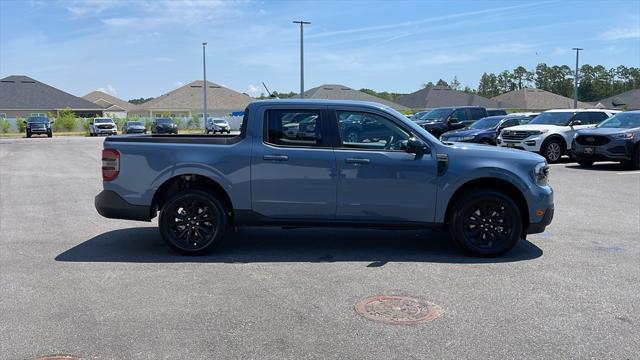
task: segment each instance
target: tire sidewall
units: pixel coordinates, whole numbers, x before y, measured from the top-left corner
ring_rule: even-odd
[[[523,231],[523,226],[521,213],[516,203],[503,193],[498,191],[485,189],[466,194],[459,198],[452,214],[450,230],[453,238],[458,246],[467,252],[475,256],[488,257],[498,256],[512,249],[520,238]],[[466,211],[470,207],[477,201],[482,201],[484,200],[499,200],[513,212],[515,222],[511,237],[508,241],[495,248],[488,249],[475,246],[464,234],[463,223],[463,218]]]
[[[546,159],[548,163],[555,163],[559,162],[566,148],[563,143],[559,139],[553,138],[552,139],[546,140],[543,144],[541,148],[542,156]],[[557,143],[560,148],[560,153],[558,159],[553,160],[548,157],[548,153],[547,149],[551,143]]]
[[[201,189],[188,189],[178,192],[166,201],[161,210],[158,223],[161,235],[167,244],[173,249],[180,253],[190,255],[199,255],[206,254],[222,240],[227,229],[228,223],[228,216],[222,204],[216,198],[206,191]],[[202,201],[209,202],[212,208],[216,209],[215,219],[218,225],[211,240],[204,245],[195,249],[189,249],[174,243],[172,236],[169,233],[169,226],[173,223],[169,218],[173,215],[167,210],[172,208],[176,203],[184,200],[187,198],[197,198]]]

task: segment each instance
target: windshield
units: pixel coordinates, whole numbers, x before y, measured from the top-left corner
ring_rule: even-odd
[[[531,124],[541,124],[548,125],[567,126],[574,115],[574,112],[543,112],[528,123]]]
[[[626,129],[640,127],[640,113],[619,113],[604,121],[596,126],[598,128],[624,128]]]
[[[173,120],[171,119],[156,119],[156,123],[161,124],[173,124]]]
[[[98,124],[103,123],[113,123],[113,120],[111,119],[96,119],[95,118],[94,123]]]
[[[452,112],[454,110],[450,108],[444,108],[442,109],[435,109],[423,115],[418,119],[421,120],[425,120],[432,121],[441,122],[447,119]]]
[[[226,121],[221,119],[216,119],[212,121],[217,124],[222,124],[226,123]]]
[[[129,124],[127,125],[132,126],[143,126],[143,123],[142,122],[132,121],[127,123]]]
[[[494,116],[492,117],[488,117],[480,119],[476,121],[469,126],[469,128],[476,129],[492,129],[496,127],[504,117],[505,116]]]
[[[27,121],[31,123],[48,123],[49,121],[49,119],[45,117],[29,117]]]

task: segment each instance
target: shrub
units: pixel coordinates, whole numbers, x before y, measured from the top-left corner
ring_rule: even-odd
[[[26,128],[25,119],[22,117],[17,117],[16,119],[16,123],[18,130],[19,133],[21,133],[25,132]]]
[[[8,133],[10,130],[10,124],[8,120],[4,118],[1,118],[0,121],[0,129],[2,133]]]
[[[75,113],[71,109],[67,108],[66,109],[60,110],[58,114],[58,118],[56,120],[54,124],[54,131],[74,131],[76,124],[76,120]]]

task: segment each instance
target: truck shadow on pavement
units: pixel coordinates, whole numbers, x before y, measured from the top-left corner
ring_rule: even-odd
[[[368,267],[382,267],[388,262],[480,263],[491,263],[512,262],[535,259],[544,254],[541,249],[527,240],[521,240],[511,252],[496,258],[479,258],[466,255],[453,244],[447,232],[426,230],[412,231],[396,231],[341,229],[292,229],[284,230],[277,228],[241,228],[238,232],[232,233],[211,253],[201,256],[183,256],[174,252],[166,246],[156,227],[139,227],[110,231],[96,236],[58,255],[54,260],[65,262],[126,262],[149,263],[243,263],[268,262],[369,262]]]

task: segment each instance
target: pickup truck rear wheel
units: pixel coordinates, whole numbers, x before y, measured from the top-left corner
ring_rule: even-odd
[[[501,255],[513,248],[519,239],[522,232],[522,219],[518,206],[508,197],[504,193],[489,189],[485,189],[466,194],[458,200],[452,213],[450,230],[453,238],[460,247],[473,255],[489,257]]]
[[[226,232],[228,217],[221,202],[207,192],[199,189],[188,189],[174,195],[163,205],[159,219],[159,226],[162,237],[171,248],[183,254],[192,255],[199,255],[208,252],[221,240]]]

